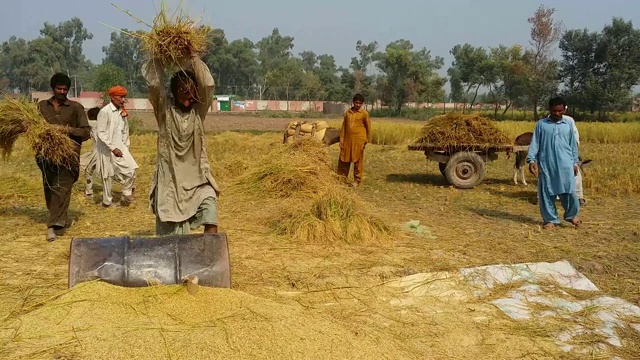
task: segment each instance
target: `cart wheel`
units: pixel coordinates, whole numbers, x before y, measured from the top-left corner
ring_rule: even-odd
[[[446,178],[446,165],[448,164],[444,163],[441,163],[440,161],[439,165],[439,169],[442,175]]]
[[[483,159],[475,152],[460,152],[452,155],[445,169],[445,176],[449,182],[457,188],[464,189],[471,189],[481,183],[486,173],[486,165]]]

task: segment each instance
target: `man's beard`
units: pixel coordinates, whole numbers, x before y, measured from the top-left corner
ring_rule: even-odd
[[[187,105],[186,106],[184,102],[177,102],[177,107],[182,111],[186,112],[191,110],[193,106],[193,102],[190,101],[185,103],[189,104]]]

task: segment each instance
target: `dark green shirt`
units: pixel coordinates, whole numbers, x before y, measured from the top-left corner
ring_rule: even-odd
[[[90,138],[90,131],[91,129],[83,106],[79,103],[68,99],[56,109],[53,103],[54,99],[53,97],[49,99],[40,101],[38,105],[41,113],[48,123],[69,127],[68,128],[70,138],[80,144]]]

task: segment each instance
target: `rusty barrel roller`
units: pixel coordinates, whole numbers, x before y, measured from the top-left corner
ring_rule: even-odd
[[[114,285],[129,287],[142,287],[154,284],[182,284],[186,278],[196,276],[200,286],[231,288],[231,272],[227,236],[223,233],[217,234],[197,234],[148,237],[74,238],[71,242],[68,281],[68,287],[71,288],[79,283],[98,279]]]

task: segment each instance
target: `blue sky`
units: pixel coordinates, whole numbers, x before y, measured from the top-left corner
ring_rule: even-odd
[[[185,0],[184,4],[194,16],[204,14],[204,22],[216,28],[223,28],[230,40],[245,37],[257,42],[277,26],[282,34],[294,36],[294,54],[310,49],[318,54],[327,53],[334,55],[339,65],[347,65],[351,57],[356,55],[355,42],[360,39],[367,43],[376,40],[382,49],[389,42],[402,38],[412,41],[416,48],[426,47],[434,54],[445,57],[445,67],[439,72],[445,74],[452,60],[449,50],[458,43],[470,43],[477,46],[490,46],[518,44],[528,45],[530,27],[527,20],[541,4],[556,8],[556,19],[562,21],[567,29],[580,28],[599,30],[615,16],[633,21],[636,27],[640,27],[640,0],[549,0],[545,2],[525,0],[451,0],[447,1],[387,0],[346,1],[332,0],[314,1],[272,0],[217,1]],[[77,15],[95,37],[85,44],[85,54],[95,63],[99,63],[103,56],[101,48],[108,43],[112,30],[99,22],[115,27],[144,28],[122,12],[113,7],[113,3],[150,22],[160,4],[160,0],[63,0],[57,1],[32,0],[12,2],[11,7],[5,6],[0,17],[0,41],[4,41],[12,35],[29,39],[36,37],[44,22],[58,23]],[[168,5],[176,5],[179,1],[169,0]]]

